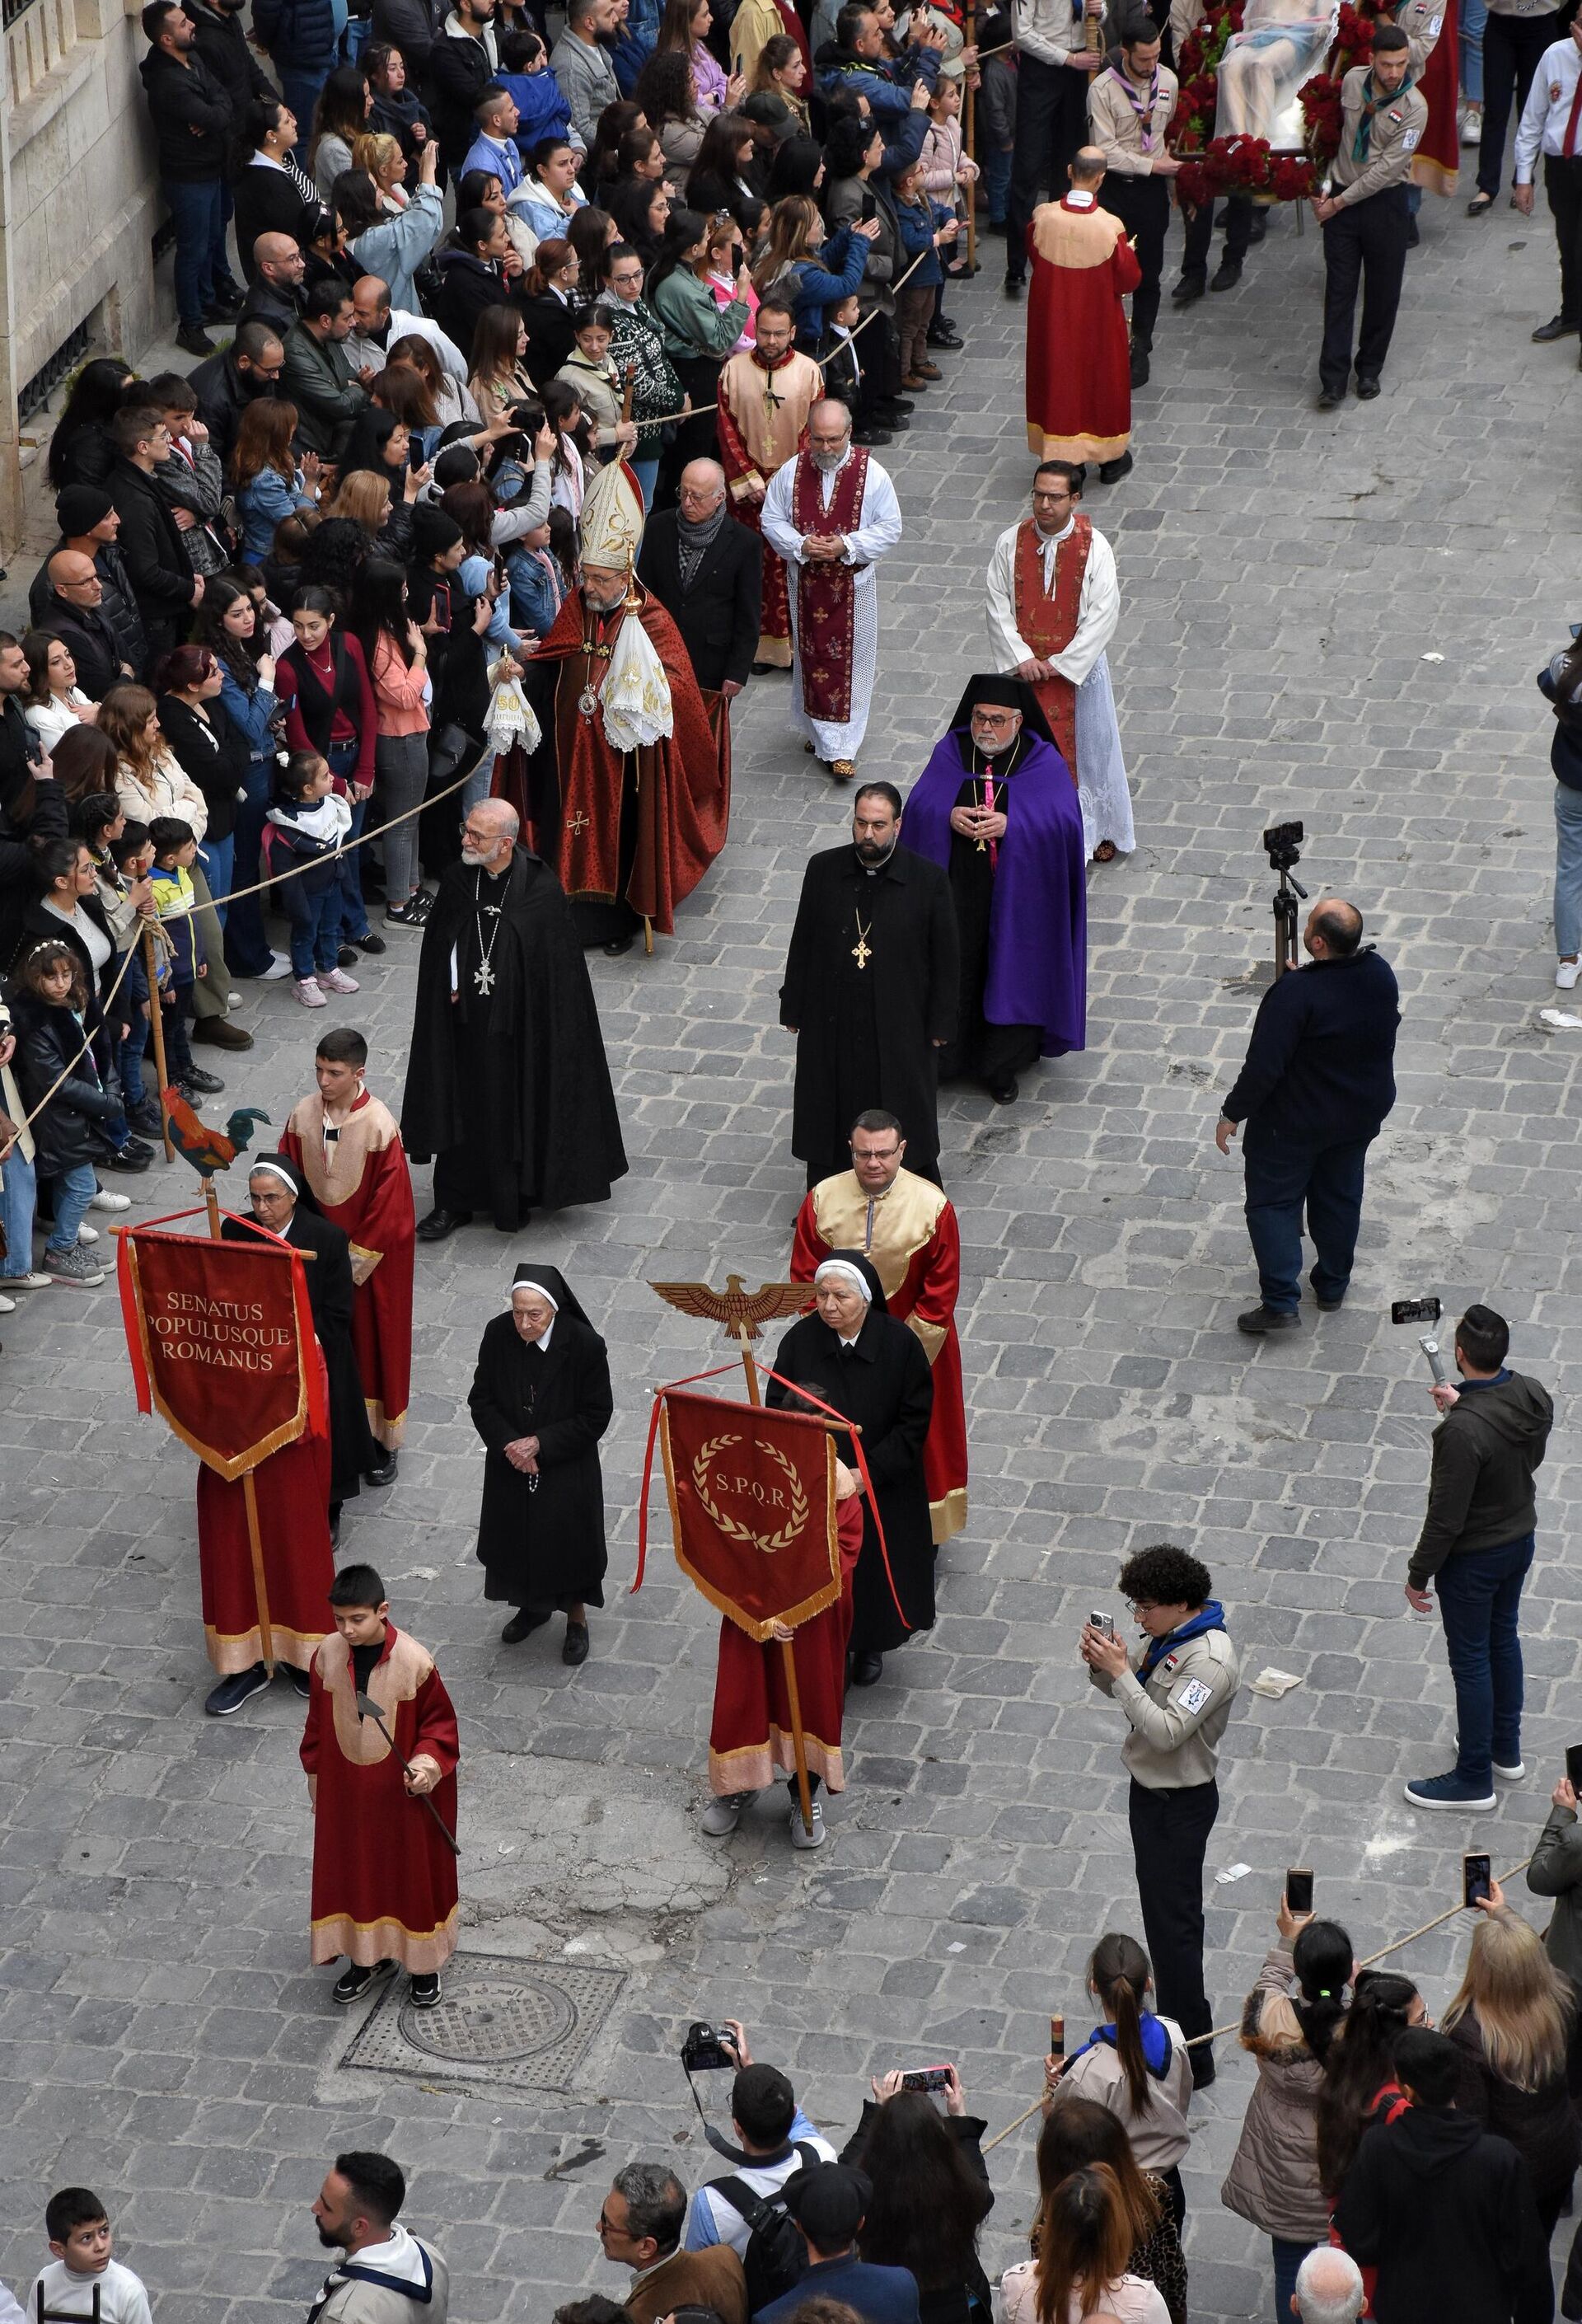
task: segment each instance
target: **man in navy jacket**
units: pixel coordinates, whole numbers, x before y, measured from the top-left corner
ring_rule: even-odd
[[[841,2163],[814,2163],[786,2181],[781,2199],[807,2247],[809,2265],[796,2287],[758,2310],[753,2324],[781,2324],[806,2301],[816,2299],[840,2302],[852,2309],[864,2324],[920,2324],[916,2281],[907,2268],[865,2263],[854,2249],[873,2189],[863,2172]]]
[[[1353,1264],[1363,1194],[1366,1150],[1395,1102],[1393,1059],[1400,1017],[1397,979],[1371,946],[1362,946],[1363,918],[1353,905],[1334,898],[1313,908],[1303,934],[1310,962],[1280,978],[1262,998],[1243,1069],[1223,1105],[1215,1135],[1221,1154],[1245,1122],[1246,1216],[1259,1277],[1260,1305],[1237,1317],[1239,1331],[1254,1336],[1299,1328],[1302,1208],[1317,1257],[1310,1279],[1320,1310],[1333,1311],[1344,1302]]]

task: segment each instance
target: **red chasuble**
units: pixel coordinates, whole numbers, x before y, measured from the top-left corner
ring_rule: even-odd
[[[806,421],[813,404],[823,392],[822,372],[810,358],[793,348],[774,366],[756,355],[730,358],[720,375],[716,424],[721,464],[726,474],[732,518],[762,537],[762,497],[753,498],[743,487],[753,477],[765,485],[786,459],[806,449]],[[784,560],[763,540],[760,635],[755,659],[786,669],[792,665],[787,573]]]
[[[954,1314],[960,1282],[960,1237],[956,1213],[938,1186],[902,1168],[885,1194],[870,1199],[851,1170],[824,1179],[807,1194],[797,1215],[790,1271],[792,1281],[811,1281],[820,1262],[834,1249],[862,1250],[879,1273],[889,1313],[914,1331],[929,1359],[934,1382],[934,1408],[922,1458],[935,1545],[957,1533],[966,1524],[968,1465],[961,1361]]]
[[[354,1286],[352,1336],[373,1434],[390,1451],[401,1445],[409,1394],[415,1236],[415,1213],[409,1173],[398,1126],[386,1107],[363,1090],[337,1133],[327,1140],[323,1102],[317,1093],[301,1101],[290,1114],[280,1148],[301,1170],[323,1214],[348,1235]]]
[[[1069,646],[1077,631],[1082,586],[1093,534],[1090,521],[1080,512],[1073,516],[1072,530],[1055,549],[1053,594],[1045,592],[1044,560],[1035,525],[1030,518],[1018,528],[1014,569],[1014,600],[1017,633],[1031,646],[1036,659],[1045,659]],[[1035,689],[1074,787],[1079,781],[1076,745],[1076,687],[1057,672]]]
[[[810,719],[842,725],[851,719],[855,576],[863,567],[843,562],[820,562],[797,567],[797,633],[804,711]],[[857,448],[836,474],[829,506],[822,499],[823,475],[806,451],[799,455],[793,485],[792,519],[799,535],[848,535],[860,527],[868,463],[868,452]]]
[[[1027,233],[1032,272],[1027,326],[1026,405],[1029,447],[1038,457],[1105,462],[1120,457],[1129,444],[1131,416],[1128,330],[1122,299],[1141,282],[1141,270],[1120,220],[1101,208],[1072,207],[1071,198],[1036,208]]]
[[[556,766],[562,814],[558,852],[551,858],[569,899],[615,900],[620,884],[620,827],[627,766],[633,760],[638,808],[636,853],[624,890],[624,901],[660,934],[673,934],[675,908],[692,891],[725,843],[729,819],[730,779],[684,643],[668,613],[634,582],[626,604],[607,619],[586,612],[580,588],[571,591],[535,658],[565,662],[555,698]],[[631,753],[621,753],[609,743],[598,714],[584,717],[577,706],[585,687],[599,691],[621,622],[638,617],[662,661],[669,686],[674,724],[672,736]]]
[[[1456,191],[1459,166],[1458,100],[1458,42],[1456,7],[1447,5],[1441,30],[1418,84],[1429,107],[1428,122],[1412,159],[1411,175],[1414,184],[1448,198]]]
[[[710,1785],[716,1797],[767,1788],[779,1774],[793,1775],[796,1764],[783,1646],[774,1640],[759,1644],[726,1618],[722,1619],[709,1756]],[[796,1628],[792,1646],[807,1769],[834,1793],[845,1789],[842,1742],[846,1657],[852,1617],[851,1579],[863,1540],[862,1501],[855,1496],[838,1505],[838,1534],[842,1584],[841,1597],[822,1613]]]
[[[390,1957],[416,1976],[438,1972],[455,1948],[458,1921],[457,1860],[420,1799],[406,1793],[403,1769],[375,1726],[358,1714],[351,1650],[339,1634],[331,1632],[315,1655],[300,1759],[308,1775],[315,1813],[311,1907],[311,1960],[323,1965],[343,1955],[363,1967]],[[366,1689],[407,1761],[425,1756],[438,1763],[442,1779],[428,1796],[448,1830],[456,1831],[458,1735],[454,1708],[428,1649],[388,1623],[385,1645]]]
[[[331,1625],[327,1594],[336,1576],[327,1516],[331,1480],[331,1447],[327,1432],[319,1437],[305,1434],[268,1458],[253,1473],[274,1656],[305,1671]],[[264,1660],[243,1480],[226,1481],[200,1462],[197,1480],[197,1513],[201,1600],[207,1651],[216,1674],[228,1676]],[[323,1370],[323,1357],[314,1342],[308,1351]]]

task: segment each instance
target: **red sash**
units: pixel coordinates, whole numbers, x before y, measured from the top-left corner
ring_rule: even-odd
[[[861,567],[823,562],[797,567],[797,632],[804,709],[811,719],[844,724],[851,717],[853,656],[855,576]],[[822,475],[806,452],[798,456],[792,496],[792,518],[799,534],[849,535],[858,528],[862,508],[868,463],[867,450],[855,449],[836,476],[829,507],[822,505]]]
[[[1029,518],[1019,526],[1015,557],[1014,595],[1016,629],[1039,660],[1065,650],[1077,632],[1081,588],[1093,535],[1090,521],[1080,512],[1073,517],[1072,530],[1055,550],[1053,593],[1045,592],[1044,562],[1035,526]],[[1057,673],[1035,687],[1036,695],[1074,784],[1078,779],[1075,733],[1076,687]]]

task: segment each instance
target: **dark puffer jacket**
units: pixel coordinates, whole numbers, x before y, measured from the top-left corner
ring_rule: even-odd
[[[26,989],[14,992],[11,1005],[18,1047],[14,1067],[21,1093],[30,1111],[39,1105],[62,1072],[68,1076],[32,1123],[37,1174],[46,1177],[93,1161],[98,1149],[93,1135],[93,1124],[106,1122],[120,1111],[120,1101],[102,1088],[90,1050],[77,1057],[84,1038],[81,1027],[70,1008],[49,1004]]]

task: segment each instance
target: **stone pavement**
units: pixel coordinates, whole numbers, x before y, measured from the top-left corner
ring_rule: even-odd
[[[687,2019],[740,2014],[832,2132],[853,2126],[869,2072],[952,2057],[993,2130],[1035,2097],[1049,2011],[1082,2025],[1081,1964],[1104,1927],[1136,1927],[1115,1713],[1089,1701],[1074,1636],[1131,1546],[1168,1533],[1209,1561],[1251,1674],[1273,1662],[1303,1682],[1278,1703],[1244,1694],[1232,1727],[1211,1868],[1252,1868],[1209,1894],[1212,1993],[1230,2020],[1268,1942],[1283,1866],[1304,1861],[1365,1953],[1453,1902],[1468,1840],[1509,1866],[1527,1856],[1575,1722],[1577,1581],[1565,1554],[1582,1482],[1574,1419],[1574,1042],[1537,1020],[1551,992],[1549,716],[1531,683],[1574,610],[1576,521],[1560,429],[1577,411],[1575,343],[1529,346],[1556,293],[1548,226],[1430,201],[1381,402],[1314,414],[1320,240],[1278,217],[1238,292],[1164,318],[1130,480],[1088,503],[1118,549],[1125,611],[1112,657],[1142,844],[1093,884],[1090,1048],[1042,1072],[1013,1109],[956,1095],[946,1108],[944,1172],[962,1214],[973,1518],[943,1555],[940,1622],[851,1706],[851,1781],[820,1858],[792,1857],[777,1799],[720,1853],[698,1839],[714,1625],[663,1550],[639,1598],[628,1597],[648,1388],[718,1355],[644,1280],[779,1267],[801,1184],[787,1148],[790,1056],[775,994],[804,857],[839,837],[846,811],[786,731],[784,681],[754,682],[741,718],[731,845],[655,958],[593,963],[632,1167],[607,1208],[536,1222],[513,1249],[472,1230],[419,1261],[417,1394],[399,1488],[350,1514],[345,1546],[387,1573],[398,1618],[433,1646],[462,1711],[471,1948],[624,1970],[613,2010],[561,2095],[341,2069],[353,2028],[304,1966],[309,1832],[284,1692],[206,1723],[189,1457],[134,1416],[114,1294],[35,1293],[5,1327],[4,1914],[1,2104],[10,2121],[0,2274],[23,2287],[41,2255],[44,2192],[79,2179],[101,2190],[167,2324],[218,2324],[299,2312],[322,2271],[307,2205],[337,2145],[386,2144],[412,2172],[408,2219],[446,2248],[457,2318],[546,2319],[571,2286],[621,2287],[602,2270],[593,2227],[611,2165],[663,2152],[690,2181],[708,2163],[674,2054]],[[1263,825],[1305,819],[1304,881],[1355,896],[1402,977],[1401,1102],[1375,1152],[1358,1277],[1348,1310],[1262,1349],[1232,1328],[1252,1289],[1234,1167],[1210,1143],[1270,944]],[[1527,1618],[1531,1778],[1471,1831],[1406,1810],[1400,1780],[1448,1763],[1451,1706],[1438,1626],[1406,1618],[1399,1580],[1421,1505],[1430,1414],[1412,1333],[1390,1329],[1388,1299],[1418,1291],[1495,1301],[1559,1406]],[[464,1406],[476,1339],[524,1252],[562,1264],[612,1342],[619,1416],[605,1446],[612,1575],[586,1667],[563,1670],[555,1630],[502,1650],[471,1557],[479,1460]],[[1024,505],[1018,311],[999,302],[993,242],[984,280],[953,302],[970,341],[891,454],[908,533],[883,572],[882,687],[864,771],[911,777],[981,653],[980,577],[993,534]],[[1186,2171],[1194,2318],[1267,2316],[1267,2250],[1217,2202],[1250,2076],[1228,2045]],[[314,1025],[280,987],[254,989],[255,1050],[225,1060],[225,1097],[283,1112],[308,1078]],[[396,937],[345,1013],[373,1038],[375,1089],[399,1093],[415,949]],[[1025,2251],[1033,2149],[1022,2132],[992,2156],[991,2267]],[[1466,1931],[1453,1923],[1405,1955],[1437,2014],[1455,1987]],[[156,1170],[138,1199],[168,1209],[186,1190]]]

